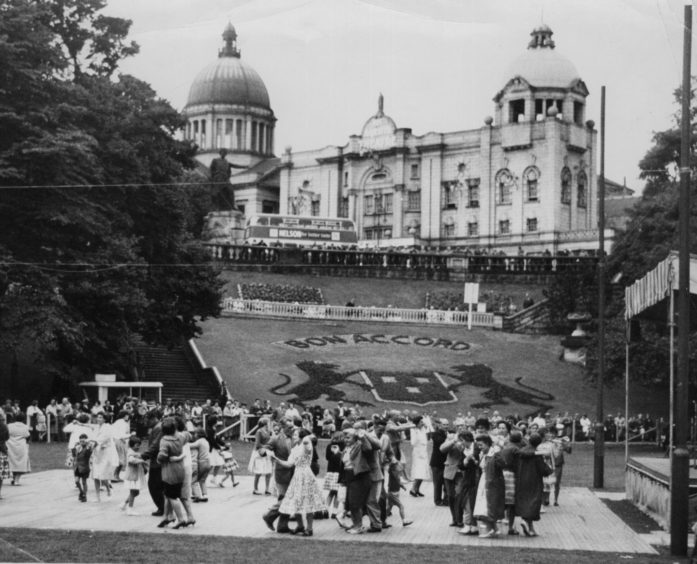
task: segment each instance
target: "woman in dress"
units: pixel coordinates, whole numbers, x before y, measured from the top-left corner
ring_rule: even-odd
[[[131,435],[130,420],[130,413],[122,409],[118,414],[117,418],[112,425],[112,434],[118,457],[118,466],[115,468],[113,481],[118,482],[122,481],[120,478],[120,472],[127,467],[128,441]]]
[[[96,425],[93,434],[93,440],[95,445],[92,457],[92,466],[91,477],[94,481],[97,501],[101,501],[100,494],[101,485],[103,485],[106,491],[108,496],[111,496],[111,481],[113,478],[115,470],[119,463],[118,453],[115,445],[111,426],[107,421],[106,416],[103,412],[99,412],[96,416]]]
[[[313,516],[315,512],[322,512],[326,510],[326,506],[324,502],[322,492],[311,469],[313,453],[312,435],[304,429],[299,431],[300,443],[293,448],[287,462],[276,458],[276,463],[284,467],[295,467],[294,473],[285,496],[282,501],[279,509],[280,513],[290,515],[299,515],[301,519],[300,523],[293,533],[308,536],[313,536]],[[269,452],[268,456],[273,456],[273,452]]]
[[[505,509],[505,482],[503,474],[504,462],[499,453],[495,453],[492,447],[493,441],[489,435],[479,435],[476,439],[476,444],[481,454],[480,467],[482,472],[479,481],[474,510],[474,518],[478,520],[481,525],[482,530],[479,538],[491,538],[498,535],[497,521],[504,519]]]
[[[2,486],[3,480],[12,478],[9,466],[8,455],[7,442],[9,439],[9,431],[2,411],[0,411],[0,495]],[[0,499],[2,499],[1,494]]]
[[[157,526],[163,528],[175,521],[175,515],[177,521],[172,529],[178,529],[189,525],[181,501],[183,484],[185,479],[184,458],[182,435],[177,432],[177,423],[173,417],[166,417],[162,424],[162,437],[160,441],[160,447],[157,457],[157,462],[161,464],[162,480],[165,499],[164,518]]]
[[[410,432],[410,440],[412,447],[412,455],[411,476],[413,484],[409,494],[414,497],[422,497],[425,495],[420,492],[420,488],[424,480],[430,480],[430,473],[428,453],[428,432],[426,428],[425,422],[421,416],[417,416],[412,420],[415,426]]]
[[[27,440],[30,436],[30,428],[23,422],[24,416],[20,412],[19,415],[7,414],[7,420],[8,438],[6,442],[9,469],[12,474],[11,485],[19,485],[21,476],[31,471],[29,455],[29,449]]]
[[[273,470],[272,459],[268,456],[266,447],[270,440],[271,436],[268,427],[269,422],[267,417],[262,417],[258,423],[258,428],[255,435],[255,442],[254,449],[250,458],[248,469],[254,476],[254,484],[253,495],[262,495],[262,492],[258,489],[260,478],[264,475],[265,483],[265,495],[271,495],[270,486],[271,475]]]

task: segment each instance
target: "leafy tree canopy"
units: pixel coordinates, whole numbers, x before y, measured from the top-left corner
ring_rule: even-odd
[[[205,185],[177,186],[193,166],[193,146],[174,138],[184,119],[147,84],[134,77],[116,74],[120,60],[137,52],[137,45],[127,40],[130,21],[103,15],[104,0],[1,0],[0,5],[0,147],[0,293],[0,350],[14,350],[23,342],[32,341],[47,372],[85,377],[97,370],[124,370],[135,333],[151,343],[172,344],[200,333],[199,320],[219,313],[221,282],[194,236],[210,200]]]

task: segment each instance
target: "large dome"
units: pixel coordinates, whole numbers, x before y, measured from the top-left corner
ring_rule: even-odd
[[[218,60],[205,67],[195,78],[191,86],[186,106],[192,106],[204,104],[222,104],[254,106],[271,109],[267,90],[259,74],[252,68],[240,59],[240,52],[237,47],[237,33],[232,24],[228,24],[223,34],[225,45],[220,51]]]
[[[271,109],[268,92],[259,74],[252,68],[237,57],[221,57],[198,73],[191,86],[187,102],[187,106],[203,104],[236,104],[256,106]]]
[[[574,64],[568,59],[556,51],[554,43],[551,38],[553,32],[548,26],[542,25],[531,32],[532,39],[529,44],[527,51],[512,63],[508,69],[503,79],[504,83],[517,76],[524,78],[531,86],[538,87],[567,88],[575,81],[581,78]]]

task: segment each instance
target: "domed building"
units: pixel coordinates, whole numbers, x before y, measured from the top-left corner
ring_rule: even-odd
[[[195,142],[199,148],[199,159],[208,166],[220,149],[228,149],[230,162],[243,166],[248,166],[264,158],[273,156],[273,132],[276,121],[264,82],[256,71],[242,60],[240,51],[237,47],[237,33],[232,24],[228,24],[223,33],[224,44],[218,55],[218,59],[199,72],[191,85],[188,98],[183,112],[186,118],[186,138]]]
[[[236,164],[249,167],[231,177],[236,199],[246,213],[268,211],[287,215],[349,218],[355,222],[361,246],[389,247],[414,246],[477,250],[498,249],[510,254],[589,250],[597,249],[597,192],[596,157],[597,134],[592,121],[585,121],[585,105],[588,91],[574,64],[556,50],[552,29],[544,24],[533,29],[526,50],[512,62],[501,82],[501,89],[494,97],[493,117],[486,117],[479,128],[417,135],[385,113],[385,99],[380,94],[376,112],[367,119],[359,134],[349,136],[347,143],[296,153],[288,146],[279,159],[272,155],[274,117],[263,82],[254,71],[242,65],[236,45],[236,34],[231,26],[224,32],[225,45],[217,62],[201,72],[193,83],[186,109],[190,135],[200,144],[203,158],[212,158],[219,147],[229,148]]]
[[[415,136],[409,128],[399,127],[384,111],[384,99],[380,94],[377,112],[367,120],[360,135],[351,135],[346,145],[295,153],[289,149],[281,156],[280,183],[280,213],[346,217],[355,221],[361,245],[382,247],[413,245],[486,250],[490,248],[514,254],[597,249],[597,177],[595,171],[596,132],[592,121],[585,122],[585,100],[589,93],[574,64],[556,50],[552,30],[544,24],[534,29],[525,52],[514,60],[502,79],[502,89],[495,95],[493,117],[486,117],[481,128]]]
[[[279,164],[279,159],[274,157],[274,131],[276,118],[271,107],[268,91],[261,77],[252,67],[243,61],[237,43],[237,32],[230,22],[222,34],[224,44],[216,60],[201,70],[194,78],[183,113],[187,120],[185,137],[198,145],[196,159],[208,168],[222,148],[227,151],[226,159],[231,163],[234,175],[242,170],[243,182],[238,177],[235,195],[235,202],[240,210],[278,212],[278,183],[264,183],[262,179]]]

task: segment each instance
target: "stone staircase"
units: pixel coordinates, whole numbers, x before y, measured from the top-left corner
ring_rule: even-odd
[[[549,306],[549,301],[546,299],[516,313],[503,318],[503,331],[507,332],[537,334],[543,334],[548,332],[550,323]]]
[[[221,387],[215,369],[203,366],[193,344],[185,342],[178,346],[171,349],[142,345],[136,347],[139,371],[139,375],[142,381],[159,382],[163,383],[162,397],[164,401],[170,398],[176,402],[185,400],[204,401],[209,398],[213,400],[219,399],[221,395]]]

